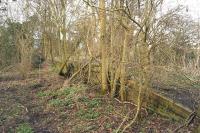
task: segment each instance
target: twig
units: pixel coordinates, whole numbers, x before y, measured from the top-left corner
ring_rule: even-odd
[[[192,122],[196,116],[196,112],[194,110],[189,116],[184,123],[185,124],[183,124],[175,129],[173,132],[174,133],[178,132],[180,129],[186,126],[189,126]]]
[[[126,125],[122,131],[122,133],[126,131],[125,130],[129,128],[131,125],[132,127],[133,122],[134,124],[136,120],[137,119],[140,112],[141,106],[141,97],[142,89],[140,85],[139,90],[139,92],[137,102],[137,110],[135,115],[132,121],[127,125]]]
[[[76,72],[69,78],[68,82],[70,82],[75,76],[81,72],[81,70],[85,68],[93,59],[94,58],[91,58],[88,63],[87,63],[83,66]]]
[[[122,122],[119,126],[116,131],[116,133],[118,133],[121,128],[126,121],[127,121],[129,117],[128,117],[130,113],[130,111],[125,117]]]
[[[116,98],[114,98],[115,100],[121,104],[130,104],[136,106],[137,106],[137,105],[131,102],[125,101],[123,102]]]

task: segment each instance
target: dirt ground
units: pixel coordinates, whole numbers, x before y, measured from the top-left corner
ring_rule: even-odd
[[[63,78],[58,76],[54,73],[46,71],[34,71],[29,73],[26,78],[21,77],[17,72],[1,74],[0,77],[0,132],[3,133],[44,133],[80,133],[84,132],[93,133],[110,133],[115,132],[118,127],[122,122],[128,112],[134,112],[135,108],[133,104],[123,104],[115,100],[108,99],[108,96],[101,96],[98,92],[98,87],[94,86],[90,87],[86,86],[73,86],[62,88],[64,80]],[[142,110],[141,114],[137,123],[134,124],[127,132],[132,133],[171,133],[175,129],[184,123],[184,120],[180,121],[176,121],[170,118],[162,117],[154,112],[146,110]],[[182,128],[179,132],[182,133],[187,133],[193,131],[197,126],[199,121],[196,117],[189,127]],[[130,118],[133,118],[134,114],[131,113]],[[85,88],[83,93],[81,89],[78,88]],[[81,90],[79,94],[78,90]]]
[[[35,133],[36,132],[41,133],[56,132],[54,125],[54,116],[53,112],[45,112],[44,106],[36,96],[37,91],[44,89],[53,87],[54,88],[60,88],[63,80],[57,77],[54,77],[54,75],[43,75],[47,77],[47,79],[46,79],[42,77],[39,79],[39,74],[35,74],[31,73],[26,78],[22,78],[19,74],[7,73],[5,74],[0,76],[0,128],[0,132],[11,132],[19,126],[20,124],[27,123],[33,128]]]

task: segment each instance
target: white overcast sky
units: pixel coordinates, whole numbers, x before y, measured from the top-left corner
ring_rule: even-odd
[[[163,10],[167,11],[165,10],[171,9],[175,7],[179,4],[184,6],[188,8],[188,12],[184,12],[187,14],[191,15],[193,19],[198,20],[196,19],[200,18],[200,0],[164,0],[163,9]],[[23,21],[21,20],[23,20],[23,16],[18,15],[21,14],[21,10],[20,8],[24,7],[22,6],[20,1],[23,1],[21,0],[17,0],[17,2],[12,2],[12,0],[8,0],[9,2],[9,7],[11,8],[9,8],[12,13],[12,17],[15,19]]]
[[[188,12],[185,13],[190,15],[195,19],[196,19],[200,18],[200,0],[164,0],[164,4],[163,7],[164,5],[166,9],[170,9],[177,6],[178,5],[182,5],[188,8]]]

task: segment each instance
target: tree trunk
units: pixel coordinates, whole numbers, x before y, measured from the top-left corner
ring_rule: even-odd
[[[126,100],[125,95],[125,82],[126,78],[125,80],[126,73],[125,68],[127,60],[127,56],[126,55],[127,51],[128,37],[128,32],[126,29],[125,33],[125,37],[124,40],[123,49],[122,56],[121,67],[120,82],[120,96],[122,101]]]
[[[101,81],[102,89],[102,93],[105,94],[107,89],[107,62],[106,64],[107,56],[107,50],[105,37],[106,35],[106,17],[105,4],[105,0],[100,0],[99,3],[99,20],[100,34],[100,38],[101,54]]]

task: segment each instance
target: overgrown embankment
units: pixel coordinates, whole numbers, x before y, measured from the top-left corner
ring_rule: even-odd
[[[132,119],[135,111],[135,105],[128,103],[122,103],[116,99],[112,100],[107,96],[102,96],[99,92],[100,88],[97,86],[88,86],[80,84],[68,85],[63,86],[64,79],[51,72],[43,71],[34,71],[28,74],[25,79],[15,72],[2,74],[0,77],[0,132],[11,133],[17,132],[18,133],[30,133],[34,132],[39,133],[58,133],[56,132],[64,133],[97,132],[102,133],[111,132],[115,132],[126,115],[130,113],[130,118],[127,122]],[[154,112],[148,110],[142,109],[140,117],[133,127],[126,132],[170,132],[180,125],[183,121],[178,122],[169,118],[160,116]],[[195,123],[186,128],[180,130],[187,132],[193,130]]]

